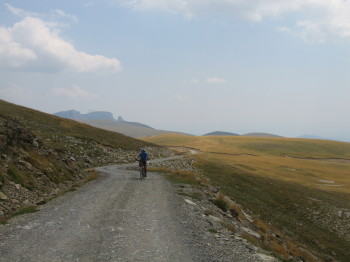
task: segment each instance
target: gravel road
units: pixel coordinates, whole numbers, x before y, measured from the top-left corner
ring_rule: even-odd
[[[76,191],[70,192],[42,206],[40,212],[29,214],[14,218],[7,224],[0,227],[0,261],[34,261],[38,262],[63,261],[170,261],[263,261],[242,242],[233,240],[228,245],[214,244],[208,240],[196,223],[197,218],[189,213],[191,209],[181,196],[175,193],[174,186],[160,175],[155,173],[150,173],[145,181],[140,181],[138,172],[124,169],[129,165],[111,166],[98,168],[102,173],[101,177],[88,183]]]

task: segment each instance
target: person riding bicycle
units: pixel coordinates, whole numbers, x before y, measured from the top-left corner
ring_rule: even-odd
[[[141,149],[140,153],[138,154],[139,166],[144,166],[145,170],[145,176],[147,176],[147,160],[149,160],[148,154],[146,150],[145,149]]]

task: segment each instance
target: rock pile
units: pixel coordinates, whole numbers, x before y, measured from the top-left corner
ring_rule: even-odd
[[[172,170],[181,170],[192,171],[194,170],[194,166],[195,160],[192,158],[191,158],[187,157],[189,158],[184,158],[166,161],[162,162],[152,163],[149,165],[153,168],[164,168]]]

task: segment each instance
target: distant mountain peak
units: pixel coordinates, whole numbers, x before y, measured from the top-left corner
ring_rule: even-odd
[[[119,116],[117,120],[119,122],[128,122],[124,120],[122,116]]]
[[[72,119],[96,119],[111,120],[115,120],[112,113],[104,111],[99,111],[91,112],[86,114],[82,114],[78,111],[74,110],[69,110],[67,111],[62,111],[54,114],[54,115],[65,118]]]
[[[131,122],[124,120],[122,116],[119,116],[117,120],[114,118],[112,113],[104,111],[99,111],[91,112],[86,114],[82,114],[78,111],[74,110],[70,110],[66,111],[63,111],[53,114],[60,117],[65,118],[76,120],[106,120],[119,122],[126,123],[132,125],[140,126],[144,127],[151,128],[150,126],[140,123],[136,122]]]

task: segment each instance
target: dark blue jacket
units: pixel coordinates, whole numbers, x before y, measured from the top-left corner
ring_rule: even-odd
[[[140,152],[139,155],[140,160],[143,161],[147,161],[148,159],[148,153],[146,152]]]

